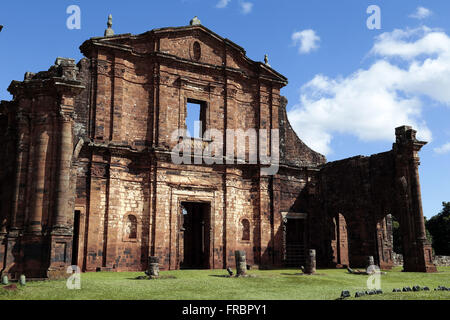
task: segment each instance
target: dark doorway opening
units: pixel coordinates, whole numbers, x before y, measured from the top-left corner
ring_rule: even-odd
[[[181,205],[182,209],[181,224],[183,226],[182,231],[182,237],[180,246],[182,246],[180,254],[181,258],[180,267],[182,269],[210,269],[210,263],[210,203],[183,202]]]
[[[73,233],[72,254],[72,265],[78,265],[79,244],[80,223],[80,218],[81,212],[77,210],[77,211],[74,212],[74,226]]]
[[[287,218],[286,235],[286,267],[295,267],[297,268],[305,264],[306,260],[305,259],[305,219],[291,219]]]

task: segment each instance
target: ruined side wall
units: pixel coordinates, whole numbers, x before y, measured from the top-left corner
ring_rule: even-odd
[[[55,270],[70,263],[71,251],[71,222],[68,213],[69,206],[73,204],[70,192],[71,157],[73,152],[74,108],[76,98],[84,88],[83,84],[78,80],[79,70],[72,59],[58,58],[53,66],[47,71],[36,73],[26,73],[23,81],[13,81],[8,89],[13,96],[13,102],[7,104],[9,136],[13,149],[7,150],[12,161],[9,165],[14,174],[8,179],[11,191],[8,196],[10,202],[6,211],[2,209],[4,227],[2,231],[7,233],[4,243],[5,248],[2,273],[14,278],[23,271],[29,277],[44,277],[52,275]]]
[[[326,163],[326,158],[322,155],[314,151],[310,148],[302,141],[298,137],[291,125],[288,119],[286,109],[288,101],[285,97],[281,97],[280,100],[279,117],[280,139],[280,162],[285,165],[296,167],[316,167]]]
[[[432,250],[431,245],[427,239],[422,204],[420,183],[418,167],[420,163],[419,152],[426,143],[416,139],[416,131],[408,126],[396,127],[396,140],[391,151],[367,157],[357,157],[327,164],[322,168],[320,176],[320,193],[323,200],[323,213],[325,217],[325,229],[331,225],[328,221],[339,213],[343,215],[347,223],[349,244],[349,255],[350,265],[364,266],[367,256],[374,256],[381,267],[392,267],[392,237],[388,236],[392,227],[390,214],[396,217],[400,223],[404,249],[406,253],[404,261],[404,270],[408,272],[437,272],[436,267],[433,262]],[[325,261],[334,254],[323,251]]]
[[[387,232],[384,217],[395,212],[396,208],[394,204],[395,200],[395,165],[393,152],[387,152],[367,157],[357,157],[329,163],[322,167],[319,177],[319,187],[322,200],[323,220],[323,237],[327,245],[333,238],[335,225],[331,221],[340,221],[339,213],[343,216],[347,225],[349,256],[350,264],[354,266],[363,266],[366,262],[366,256],[371,255],[381,257],[381,261],[376,261],[387,266],[392,265],[392,244],[389,238],[381,236]],[[321,253],[322,261],[332,261],[333,251],[328,244]]]

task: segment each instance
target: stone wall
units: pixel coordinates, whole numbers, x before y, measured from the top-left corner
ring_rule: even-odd
[[[323,231],[325,243],[331,243],[330,248],[334,245],[338,244],[347,248],[348,254],[340,254],[342,261],[348,261],[352,266],[365,267],[368,253],[376,257],[385,268],[392,264],[390,254],[392,247],[389,238],[382,236],[387,234],[385,219],[393,211],[392,196],[394,192],[391,188],[394,177],[394,169],[392,165],[394,155],[391,151],[367,157],[355,157],[325,164],[319,174],[320,180],[319,186],[322,199],[323,197],[322,207],[326,214],[325,218],[329,227]],[[330,261],[337,258],[336,251],[318,250],[318,259],[324,261]],[[344,224],[346,232],[339,230]]]
[[[360,156],[329,163],[322,166],[319,176],[320,195],[322,199],[322,209],[325,215],[324,242],[328,244],[326,250],[318,250],[318,259],[331,260],[334,255],[331,243],[335,237],[332,220],[338,220],[337,215],[342,214],[346,222],[348,234],[348,246],[350,265],[364,267],[368,256],[373,256],[381,268],[391,268],[393,264],[392,258],[391,215],[395,216],[400,222],[402,237],[406,240],[404,244],[408,256],[404,257],[405,270],[413,272],[435,272],[436,269],[432,262],[432,248],[426,237],[418,169],[420,162],[418,154],[421,149],[426,143],[416,139],[416,131],[408,126],[396,127],[396,140],[391,151],[378,154],[367,157]]]
[[[435,256],[434,259],[434,263],[438,266],[445,266],[449,267],[450,265],[450,256]]]
[[[434,256],[433,263],[437,266],[441,266],[439,267],[446,266],[450,266],[450,256]],[[393,256],[394,265],[397,266],[403,266],[403,255],[401,254],[394,253]]]
[[[403,256],[402,254],[398,254],[394,252],[393,255],[393,265],[396,266],[403,266],[404,261],[403,260]]]

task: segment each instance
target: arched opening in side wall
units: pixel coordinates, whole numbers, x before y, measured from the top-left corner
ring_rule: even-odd
[[[387,214],[382,218],[377,220],[376,229],[376,240],[377,256],[374,257],[377,265],[382,269],[390,269],[394,266],[403,266],[403,257],[404,249],[402,232],[400,220],[391,214]]]
[[[332,240],[333,262],[337,268],[341,268],[350,265],[349,256],[349,247],[348,234],[347,223],[345,218],[343,214],[339,213],[333,217],[333,226],[334,230]]]

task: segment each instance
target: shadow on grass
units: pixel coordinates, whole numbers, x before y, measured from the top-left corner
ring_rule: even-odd
[[[152,278],[145,276],[141,276],[133,278],[127,278],[127,280],[141,280],[139,281],[146,280],[163,280],[178,279],[174,276],[170,275],[163,275],[161,276]]]
[[[260,276],[252,274],[245,274],[247,275],[240,276],[232,275],[234,276],[224,275],[209,275],[210,277],[225,278],[239,279],[256,278],[261,278]]]
[[[326,276],[326,274],[316,274],[318,273],[312,274],[296,273],[282,273],[279,275],[292,276]]]

